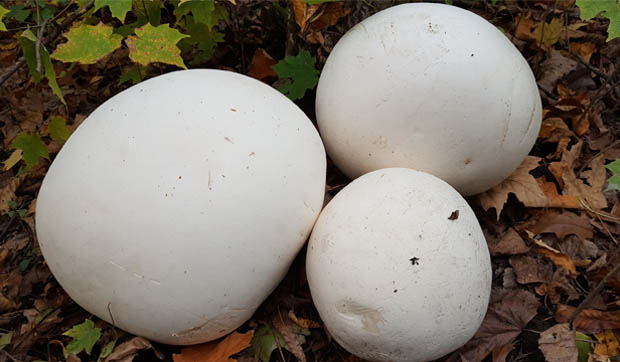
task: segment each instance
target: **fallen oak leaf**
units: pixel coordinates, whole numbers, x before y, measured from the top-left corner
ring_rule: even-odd
[[[463,361],[476,362],[480,362],[495,350],[500,347],[513,342],[529,322],[535,316],[540,303],[534,294],[525,290],[519,289],[514,290],[494,289],[491,296],[491,301],[489,308],[481,326],[473,337],[467,344],[451,354],[445,362],[459,362]]]
[[[174,362],[233,362],[237,360],[230,358],[230,356],[240,352],[249,347],[254,334],[253,330],[242,334],[235,331],[219,341],[213,341],[193,346],[183,347],[180,354],[174,354],[173,357]]]
[[[554,326],[542,332],[538,340],[539,348],[542,352],[547,362],[578,362],[578,351],[576,343],[576,332],[570,329],[569,323],[562,323]]]
[[[593,309],[583,309],[573,322],[575,329],[584,333],[598,333],[605,330],[620,329],[620,311],[607,312]],[[559,304],[555,314],[555,318],[557,322],[562,323],[568,322],[570,317],[576,309],[575,307]]]
[[[550,233],[557,234],[558,238],[563,239],[570,234],[574,234],[583,239],[590,239],[594,236],[594,231],[589,219],[583,214],[579,215],[571,212],[565,212],[561,213],[549,210],[540,215],[536,223],[527,229],[535,234]]]
[[[132,361],[135,356],[141,350],[152,348],[151,342],[142,337],[134,337],[134,338],[117,346],[109,356],[105,358],[104,362],[111,362]]]

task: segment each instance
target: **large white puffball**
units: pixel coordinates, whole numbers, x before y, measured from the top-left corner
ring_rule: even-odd
[[[307,238],[322,206],[326,167],[324,148],[315,127],[298,107],[279,92],[256,80],[232,72],[212,70],[189,70],[169,73],[143,82],[116,95],[97,108],[74,133],[57,156],[44,179],[37,201],[36,228],[42,252],[54,276],[73,299],[91,313],[131,333],[169,344],[192,344],[212,340],[228,333],[244,323],[278,284]]]
[[[328,155],[347,176],[354,178],[373,170],[389,167],[406,167],[428,172],[448,182],[464,195],[480,193],[501,182],[520,164],[535,142],[541,123],[541,102],[535,79],[525,59],[501,31],[478,15],[457,7],[440,4],[416,3],[391,7],[366,19],[349,30],[338,42],[329,56],[321,74],[316,97],[316,111],[318,124]]]
[[[350,352],[366,360],[390,362],[417,362],[434,360],[464,345],[478,329],[486,312],[490,295],[492,274],[489,254],[483,234],[474,213],[459,193],[446,183],[430,174],[403,168],[380,169],[359,177],[339,192],[322,211],[311,235],[307,255],[307,275],[313,300],[323,322],[334,339]]]

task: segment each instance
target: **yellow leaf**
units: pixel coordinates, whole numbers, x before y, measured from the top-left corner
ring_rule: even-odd
[[[19,162],[22,158],[22,150],[20,149],[16,149],[4,163],[4,169],[3,167],[4,172],[9,170]]]

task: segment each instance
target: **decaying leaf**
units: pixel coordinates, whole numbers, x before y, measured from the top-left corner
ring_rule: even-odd
[[[535,287],[536,293],[542,296],[546,296],[550,299],[552,303],[556,304],[560,302],[563,295],[567,295],[567,301],[576,300],[581,296],[570,283],[567,278],[567,272],[563,269],[558,269],[546,280],[541,284]]]
[[[301,328],[307,328],[305,329],[314,328],[321,328],[322,324],[318,322],[311,320],[297,317],[292,309],[288,312],[288,317],[296,324]]]
[[[144,338],[140,337],[135,337],[130,340],[117,346],[111,354],[106,358],[105,358],[104,362],[127,362],[132,361],[135,355],[141,350],[152,348],[151,343]]]
[[[509,262],[513,268],[517,276],[517,282],[521,284],[540,283],[547,281],[552,276],[553,272],[552,266],[540,259],[535,258],[531,256],[520,255],[510,257]]]
[[[599,343],[595,346],[594,353],[599,355],[606,356],[616,356],[620,354],[620,344],[613,331],[608,330],[595,334],[595,337]]]
[[[248,69],[248,75],[254,78],[262,81],[266,81],[277,78],[277,73],[271,68],[277,63],[263,48],[258,48],[255,52],[251,62]]]
[[[272,321],[274,327],[279,331],[283,338],[288,348],[287,348],[298,360],[302,362],[306,362],[306,357],[304,352],[302,346],[305,342],[305,337],[299,334],[294,332],[294,325],[291,319],[286,315],[280,315],[282,314],[273,316]]]
[[[568,323],[562,323],[554,326],[541,333],[538,343],[540,349],[543,353],[547,362],[578,362],[578,352],[576,342],[576,335],[574,330],[571,330]]]
[[[15,191],[21,186],[22,182],[26,179],[27,175],[25,173],[11,179],[5,186],[0,189],[0,214],[6,214],[10,209],[9,202],[15,200]]]
[[[452,354],[447,360],[449,362],[465,361],[474,362],[479,362],[499,347],[505,346],[510,343],[520,334],[522,330],[536,314],[539,304],[538,300],[535,295],[525,290],[520,289],[514,290],[500,290],[494,289],[492,293],[490,306],[481,326],[472,339],[464,346]]]
[[[557,82],[578,67],[578,62],[564,55],[559,51],[552,49],[547,54],[547,59],[540,64],[539,76],[537,78],[539,87],[551,94],[555,90]]]
[[[174,362],[233,362],[237,360],[229,357],[249,347],[254,334],[253,330],[242,334],[235,331],[220,341],[214,341],[192,346],[183,347],[180,354],[174,354],[173,357]]]
[[[507,178],[503,182],[487,191],[478,195],[477,197],[481,205],[485,211],[491,208],[495,208],[498,220],[502,209],[511,192],[522,202],[527,206],[534,207],[541,207],[548,206],[548,201],[544,194],[541,190],[536,180],[529,172],[539,166],[540,157],[527,156],[519,167]]]
[[[539,253],[543,255],[549,259],[557,266],[563,268],[572,276],[577,276],[576,266],[569,256],[545,245],[546,246],[541,246],[541,244],[537,244],[536,249]],[[535,240],[541,243],[543,242],[539,240]]]
[[[527,229],[535,234],[550,233],[554,233],[561,239],[565,238],[567,235],[574,234],[583,239],[592,239],[594,231],[593,227],[590,223],[590,219],[584,214],[574,214],[576,213],[566,211],[561,213],[556,211],[548,210],[541,214],[540,215],[536,223]]]
[[[487,238],[487,242],[491,255],[495,256],[498,255],[513,255],[522,254],[528,252],[530,248],[526,244],[522,238],[513,228],[509,228],[507,232],[499,238]]]
[[[607,330],[620,329],[620,311],[607,312],[593,309],[584,309],[577,317],[573,323],[575,329],[584,333],[598,333]],[[555,314],[555,319],[560,323],[568,322],[569,318],[576,309],[575,307],[559,304]]]

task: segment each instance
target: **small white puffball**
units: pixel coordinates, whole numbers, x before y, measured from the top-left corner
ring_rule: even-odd
[[[478,329],[486,312],[490,294],[492,273],[488,249],[480,226],[472,210],[458,192],[445,182],[429,174],[404,168],[390,168],[375,171],[357,178],[338,193],[321,213],[312,232],[307,253],[306,270],[313,301],[326,327],[335,340],[350,352],[366,360],[389,362],[419,362],[437,359],[464,345]]]
[[[407,167],[430,173],[446,181],[464,195],[472,195],[486,190],[499,183],[516,169],[533,146],[540,128],[542,114],[540,97],[535,79],[527,62],[505,35],[482,17],[463,9],[443,4],[417,3],[395,6],[379,12],[353,27],[340,39],[329,56],[321,74],[316,97],[316,111],[319,129],[328,154],[341,171],[352,179],[372,170],[390,167]]]
[[[45,177],[37,200],[36,229],[42,252],[54,276],[73,299],[86,310],[128,332],[167,344],[192,344],[213,340],[230,332],[245,322],[282,279],[309,234],[322,205],[325,185],[326,157],[318,132],[302,111],[282,94],[257,80],[232,72],[213,70],[175,71],[140,83],[116,95],[97,108],[80,126],[60,151]]]

